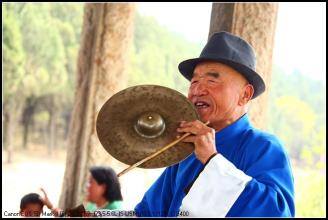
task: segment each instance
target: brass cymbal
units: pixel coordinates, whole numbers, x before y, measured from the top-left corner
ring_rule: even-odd
[[[98,115],[96,125],[96,129],[99,140],[108,153],[118,160],[126,164],[131,165],[145,158],[169,143],[176,139],[177,134],[176,130],[180,121],[191,121],[199,119],[197,112],[193,104],[182,94],[172,89],[156,85],[141,85],[125,89],[113,95],[102,107]],[[169,166],[179,162],[184,159],[192,153],[194,149],[194,144],[180,142],[156,157],[140,165],[141,168],[159,168]]]

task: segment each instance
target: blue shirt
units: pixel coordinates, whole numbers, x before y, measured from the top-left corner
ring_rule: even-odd
[[[274,136],[254,128],[250,124],[247,113],[238,120],[215,134],[216,144],[217,151],[247,175],[253,178],[247,185],[227,214],[227,217],[243,216],[244,217],[259,216],[271,217],[275,216],[282,217],[289,217],[295,215],[294,199],[294,182],[288,157],[280,141]],[[181,162],[165,169],[161,175],[153,184],[145,194],[141,202],[135,208],[137,216],[177,216],[183,199],[186,194],[186,190],[197,177],[205,166],[197,159],[194,153]]]

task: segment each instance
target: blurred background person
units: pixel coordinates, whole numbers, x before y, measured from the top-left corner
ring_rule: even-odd
[[[122,203],[123,197],[122,197],[120,184],[117,176],[115,172],[112,168],[108,167],[95,166],[90,168],[90,173],[89,178],[87,184],[86,204],[85,209],[89,214],[97,210],[101,209],[114,210],[122,208]],[[52,203],[49,199],[45,191],[42,187],[41,190],[45,196],[40,197],[42,204],[45,204],[52,212],[56,217],[65,215],[62,209],[54,207]]]
[[[42,200],[40,198],[39,194],[35,193],[30,193],[22,197],[20,204],[20,213],[22,217],[40,217],[41,213],[43,212],[43,208],[44,204]]]
[[[86,206],[86,210],[91,212],[100,209],[110,209],[108,210],[121,209],[122,207],[122,203],[123,197],[122,197],[120,184],[115,172],[111,167],[105,167],[96,166],[89,169],[90,175],[88,181],[87,188],[87,192],[86,199],[88,202]]]

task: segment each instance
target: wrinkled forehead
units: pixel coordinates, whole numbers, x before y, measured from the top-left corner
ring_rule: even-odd
[[[195,67],[193,73],[192,78],[197,78],[206,77],[217,78],[221,77],[239,79],[247,81],[245,77],[240,73],[238,71],[227,65],[219,62],[213,61],[205,61],[198,63]]]
[[[209,71],[201,73],[194,72],[192,76],[192,78],[200,78],[207,77],[214,78],[218,78],[220,77],[220,73],[217,71],[209,70]]]

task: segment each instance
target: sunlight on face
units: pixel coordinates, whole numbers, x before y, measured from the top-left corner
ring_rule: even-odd
[[[212,125],[218,129],[225,127],[225,125],[231,121],[234,121],[236,116],[241,114],[241,107],[239,103],[244,91],[244,88],[248,83],[244,77],[236,71],[227,65],[216,62],[212,62],[203,62],[197,65],[194,70],[194,73],[189,90],[188,98],[195,106],[202,121],[210,121]]]

